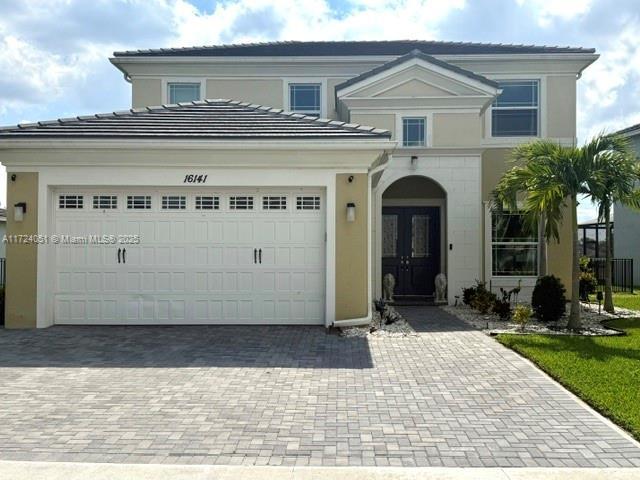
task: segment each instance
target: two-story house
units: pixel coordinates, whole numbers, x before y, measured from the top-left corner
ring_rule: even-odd
[[[491,192],[507,166],[510,147],[535,138],[549,138],[570,146],[576,142],[576,83],[584,69],[597,59],[594,49],[424,41],[353,41],[345,42],[289,42],[116,52],[111,61],[132,87],[132,110],[9,127],[0,131],[0,159],[8,171],[8,233],[50,235],[27,243],[7,244],[7,326],[40,327],[56,324],[259,323],[343,325],[368,323],[372,313],[372,300],[381,296],[384,275],[394,276],[396,296],[425,297],[433,296],[435,275],[442,272],[448,277],[448,302],[454,303],[462,288],[484,279],[495,289],[520,283],[525,290],[533,285],[539,270],[539,237],[522,232],[517,211],[497,220],[490,209]],[[571,234],[568,220],[561,231],[561,242],[548,245],[548,268],[570,288]]]

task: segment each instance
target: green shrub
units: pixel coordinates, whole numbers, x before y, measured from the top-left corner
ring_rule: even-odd
[[[566,290],[560,279],[552,275],[539,277],[533,291],[531,303],[536,316],[541,322],[553,322],[558,320],[564,315],[566,306]]]
[[[473,297],[471,305],[474,309],[478,310],[481,314],[485,314],[489,312],[493,307],[497,299],[496,295],[488,290],[487,290],[484,282],[478,282],[475,295]]]
[[[513,290],[508,291],[501,287],[500,289],[501,297],[496,299],[492,308],[493,313],[497,314],[501,320],[508,320],[511,315],[511,297]]]
[[[512,318],[514,322],[519,326],[521,331],[524,331],[526,325],[530,320],[532,313],[533,313],[530,307],[527,305],[520,304],[515,307]]]
[[[474,285],[474,287],[471,287],[463,288],[463,296],[462,300],[465,305],[472,306],[472,303],[474,298],[476,294],[477,289]]]

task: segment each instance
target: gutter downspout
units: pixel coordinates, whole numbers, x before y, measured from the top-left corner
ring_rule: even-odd
[[[334,320],[332,327],[338,327],[365,326],[370,324],[372,320],[372,305],[373,301],[372,294],[371,274],[372,262],[372,221],[373,217],[372,206],[372,176],[383,171],[388,167],[390,157],[388,152],[385,152],[386,160],[380,164],[374,167],[369,170],[367,179],[368,183],[368,222],[369,226],[367,234],[367,242],[368,256],[367,260],[368,294],[368,300],[367,315],[363,317],[351,319],[339,320]]]

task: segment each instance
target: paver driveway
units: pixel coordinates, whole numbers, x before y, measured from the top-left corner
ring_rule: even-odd
[[[327,335],[322,327],[57,327],[36,331],[0,331],[0,459],[85,461],[300,465],[499,466],[640,466],[640,448],[628,438],[577,403],[568,393],[512,352],[437,308],[405,308],[403,312],[419,332],[418,336],[362,339]]]

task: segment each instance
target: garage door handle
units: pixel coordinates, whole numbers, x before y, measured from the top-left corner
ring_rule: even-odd
[[[254,248],[254,264],[258,263],[257,262],[257,249]]]
[[[261,265],[262,261],[262,251],[263,250],[259,249],[259,262]]]
[[[119,248],[117,252],[118,261],[119,265],[121,262],[121,249]]]
[[[123,249],[122,252],[123,263],[126,263],[126,249]]]

